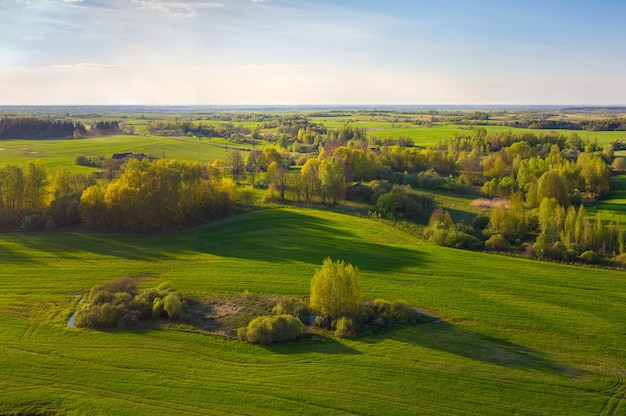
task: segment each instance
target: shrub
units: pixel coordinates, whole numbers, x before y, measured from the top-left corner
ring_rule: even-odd
[[[376,299],[371,302],[371,306],[374,312],[378,315],[380,315],[384,313],[390,309],[391,303],[383,299],[378,298],[380,299]]]
[[[244,337],[246,341],[259,344],[268,344],[287,341],[295,339],[301,336],[304,332],[306,328],[302,322],[293,315],[286,315],[266,316],[261,316],[254,319],[250,322],[245,330],[238,330],[238,337]]]
[[[489,217],[485,215],[478,215],[473,219],[472,224],[473,228],[477,230],[484,230],[489,224]]]
[[[47,231],[53,231],[57,228],[56,224],[54,220],[51,219],[47,221],[45,227]]]
[[[626,253],[622,253],[617,256],[615,260],[616,265],[623,268],[626,266]]]
[[[388,321],[403,324],[414,324],[420,321],[420,315],[418,311],[413,308],[405,302],[401,301],[395,301],[390,304],[389,309],[382,315]]]
[[[352,320],[346,317],[340,317],[337,321],[336,328],[334,333],[336,337],[343,338],[348,338],[352,337],[356,335],[356,331]]]
[[[493,234],[485,243],[485,249],[493,251],[508,251],[510,248],[510,244],[506,238],[501,234]]]
[[[583,260],[585,262],[591,264],[596,264],[600,262],[600,259],[599,255],[592,250],[587,250],[580,254],[579,258]]]
[[[176,320],[182,319],[185,315],[186,304],[182,299],[182,297],[179,292],[170,292],[163,299],[163,308],[167,314],[168,318]]]
[[[75,326],[80,327],[131,327],[136,325],[139,321],[154,318],[161,318],[182,319],[186,316],[186,305],[180,293],[169,283],[163,284],[157,289],[145,289],[139,292],[137,290],[137,282],[129,277],[125,277],[92,288],[89,295],[88,302],[81,306],[75,317]]]
[[[578,256],[576,251],[572,249],[567,249],[562,253],[561,258],[564,262],[571,263],[576,262]]]
[[[288,298],[290,299],[285,299],[280,302],[272,309],[272,313],[276,315],[281,315],[286,314],[294,316],[300,319],[303,323],[307,323],[309,317],[311,313],[309,308],[303,301],[292,298]]]

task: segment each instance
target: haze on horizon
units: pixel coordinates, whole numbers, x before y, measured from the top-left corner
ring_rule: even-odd
[[[583,1],[571,0],[499,2],[490,0],[388,1],[358,0],[0,0],[0,105],[102,105],[287,104],[495,104],[626,105],[626,33],[623,29],[626,2],[614,0]]]

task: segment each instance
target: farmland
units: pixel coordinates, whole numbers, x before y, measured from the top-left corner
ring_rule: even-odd
[[[272,184],[266,166],[250,179],[244,171],[239,181],[251,194],[249,203],[236,205],[235,215],[209,223],[199,221],[168,233],[99,233],[86,230],[84,222],[38,232],[20,232],[18,226],[0,234],[0,254],[2,261],[0,304],[0,415],[37,414],[43,415],[254,414],[472,415],[537,414],[617,415],[626,413],[626,354],[623,344],[626,327],[626,289],[624,273],[612,263],[619,251],[607,252],[603,264],[613,269],[569,265],[522,257],[519,242],[504,254],[457,250],[428,243],[422,235],[430,213],[441,206],[465,231],[482,210],[469,204],[482,193],[480,186],[460,183],[457,172],[435,174],[436,185],[421,188],[402,167],[395,184],[415,198],[420,215],[413,217],[381,215],[376,204],[357,198],[334,205],[319,196],[306,205],[292,190],[287,201],[262,200]],[[419,325],[394,327],[344,340],[320,329],[294,342],[261,347],[214,333],[204,324],[221,319],[216,309],[207,308],[201,320],[141,324],[138,328],[102,330],[68,327],[66,322],[92,287],[125,276],[136,278],[143,289],[170,282],[190,300],[201,303],[211,299],[245,299],[249,304],[284,297],[307,298],[313,274],[327,256],[359,267],[365,299],[403,300],[435,317]],[[232,150],[276,149],[279,135],[289,136],[288,145],[300,137],[292,123],[303,123],[304,113],[269,114],[267,126],[246,120],[259,114],[154,114],[147,116],[139,114],[105,114],[104,120],[120,120],[144,134],[150,121],[180,122],[221,128],[230,116],[243,132],[216,137],[196,137],[192,134],[154,135],[117,134],[104,137],[1,140],[0,164],[25,164],[39,159],[52,171],[61,166],[78,173],[96,172],[96,168],[74,165],[74,156],[105,157],[124,152],[210,163],[220,158],[226,165],[215,164],[229,182]],[[432,124],[427,114],[382,113],[373,115],[357,112],[307,116],[319,143],[347,126],[360,128],[365,136],[345,145],[345,149],[364,144],[373,159],[394,146],[398,152],[430,154],[428,149],[392,145],[394,140],[410,138],[415,146],[429,148],[440,140],[458,135],[472,136],[476,126],[444,119],[463,116],[456,113]],[[622,223],[626,176],[610,176],[610,193],[586,207],[589,217]],[[276,151],[290,180],[307,170],[298,159],[314,158],[322,152],[313,145],[308,155],[290,153],[288,146]],[[583,141],[597,139],[600,146],[625,138],[624,131],[557,131],[566,136],[576,133]],[[488,134],[509,132],[539,134],[545,131],[502,126],[509,115],[484,126]],[[560,161],[574,169],[563,139]],[[384,182],[392,178],[389,173],[372,181],[372,189]],[[106,186],[107,178],[98,177],[99,185]],[[531,243],[540,231],[529,233]],[[255,127],[261,134],[252,140]],[[228,304],[237,313],[238,304]]]
[[[41,234],[3,234],[0,246],[3,258],[0,333],[3,396],[0,402],[0,413],[119,414],[294,414],[382,414],[563,414],[622,414],[624,351],[621,347],[626,319],[624,278],[621,272],[573,267],[522,259],[467,252],[433,246],[378,221],[310,209],[283,208],[256,211],[185,232],[151,236],[62,232]],[[207,334],[189,325],[172,325],[159,329],[101,331],[67,328],[64,323],[73,304],[93,285],[125,275],[150,276],[150,283],[169,281],[188,293],[215,292],[306,296],[313,272],[327,255],[347,260],[361,268],[366,297],[400,298],[436,313],[442,320],[345,341],[320,337],[271,347],[260,347]]]

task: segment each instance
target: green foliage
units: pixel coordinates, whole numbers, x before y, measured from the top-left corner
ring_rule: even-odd
[[[291,315],[283,314],[284,315],[261,316],[252,320],[245,329],[241,328],[238,331],[238,338],[243,341],[247,341],[253,343],[266,345],[279,342],[283,342],[293,340],[303,335],[306,328],[302,322],[297,318]]]
[[[92,288],[89,295],[88,301],[79,308],[75,316],[75,326],[80,327],[99,327],[103,328],[122,327],[134,327],[140,320],[164,318],[178,320],[186,318],[186,303],[179,292],[170,284],[161,284],[157,290],[151,289],[137,290],[137,281],[128,277],[124,277]]]
[[[585,262],[589,264],[597,264],[600,262],[600,258],[598,254],[594,251],[592,250],[587,250],[580,254],[579,258],[581,259]]]
[[[339,338],[350,338],[355,336],[357,332],[355,328],[352,320],[344,316],[342,316],[337,320],[336,324],[336,328],[334,332],[334,335]]]
[[[626,266],[626,253],[622,253],[615,257],[615,262],[618,267],[625,268]]]
[[[493,251],[508,251],[510,248],[510,244],[506,238],[500,234],[493,234],[485,243],[485,249]]]
[[[343,260],[334,262],[330,258],[326,258],[323,262],[322,266],[316,271],[311,282],[310,305],[312,309],[319,312],[326,317],[335,318],[343,315],[355,313],[359,308],[361,301],[361,279],[358,269],[350,264],[346,264]]]
[[[213,218],[227,214],[231,211],[234,200],[234,183],[227,179],[222,178],[219,171],[206,165],[161,159],[154,162],[131,160],[120,178],[103,187],[93,186],[85,190],[81,198],[80,207],[83,221],[87,227],[100,230],[117,231],[144,231],[167,230],[199,220]]]
[[[291,315],[300,319],[303,323],[307,323],[308,319],[311,314],[310,310],[306,303],[298,299],[294,298],[289,298],[281,300],[273,309],[272,313],[276,315],[282,315],[286,314]]]
[[[31,413],[46,407],[59,414],[78,413],[153,415],[180,412],[181,404],[197,413],[318,414],[331,400],[348,414],[440,414],[443,399],[446,411],[456,414],[500,415],[512,408],[523,414],[597,414],[617,380],[610,369],[622,366],[626,359],[623,344],[626,315],[624,273],[605,269],[581,268],[444,248],[429,244],[382,222],[314,209],[283,208],[255,211],[183,232],[154,235],[55,233],[40,234],[2,233],[0,242],[3,252],[0,299],[2,362],[0,413]],[[416,327],[393,327],[379,335],[372,321],[373,333],[350,341],[311,340],[262,348],[184,328],[98,332],[66,329],[57,318],[76,294],[120,272],[163,272],[181,291],[240,293],[246,288],[253,292],[302,297],[309,292],[309,281],[319,260],[331,250],[354,264],[358,259],[366,293],[377,293],[389,299],[400,299],[441,313],[446,319]],[[270,378],[282,382],[275,390],[266,382],[262,388],[264,401],[248,401],[260,381]],[[311,378],[328,389],[322,397],[311,393]],[[223,391],[218,401],[206,400],[205,390]],[[275,253],[285,245],[295,249],[283,250],[279,259]],[[470,384],[472,392],[459,395]],[[361,380],[355,391],[355,376]]]

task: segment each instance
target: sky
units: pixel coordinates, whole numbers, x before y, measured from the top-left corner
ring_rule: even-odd
[[[626,0],[611,0],[297,0],[0,0],[0,105],[351,105],[399,104],[548,105],[626,105]]]

